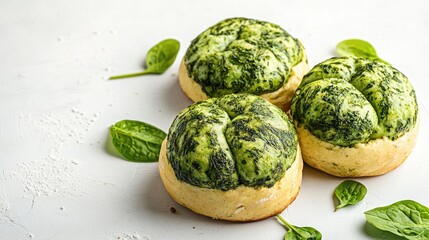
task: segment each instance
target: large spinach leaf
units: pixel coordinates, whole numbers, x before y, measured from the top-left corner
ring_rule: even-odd
[[[411,240],[425,240],[429,239],[429,208],[414,201],[410,200],[403,200],[384,207],[379,207],[365,212],[365,216],[368,222],[380,230],[388,231],[396,235],[404,237]]]

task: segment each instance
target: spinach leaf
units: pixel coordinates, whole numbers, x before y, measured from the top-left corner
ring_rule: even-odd
[[[410,200],[403,200],[384,207],[375,208],[364,213],[368,222],[380,230],[388,231],[396,235],[412,240],[420,240],[429,239],[429,208],[414,201]]]
[[[137,162],[154,162],[158,161],[161,144],[166,137],[166,133],[159,129],[149,124],[143,122],[131,120],[123,120],[116,123],[110,128],[110,132],[113,144],[116,150],[127,160]]]
[[[281,217],[281,215],[276,215],[277,219],[287,228],[287,232],[284,236],[284,240],[321,240],[322,236],[320,232],[315,229],[311,227],[299,227],[289,224],[286,220]]]
[[[135,73],[115,76],[110,77],[109,80],[134,77],[149,74],[161,74],[165,72],[174,62],[178,53],[180,47],[180,43],[174,39],[167,39],[160,42],[154,46],[148,51],[146,59],[146,69],[142,72]]]
[[[336,187],[334,194],[339,201],[339,205],[335,207],[335,211],[348,205],[352,205],[360,202],[365,196],[367,192],[367,188],[362,184],[356,181],[350,180],[346,180]]]
[[[372,60],[382,62],[386,64],[391,65],[390,64],[379,57],[378,56],[374,47],[368,42],[363,40],[357,39],[350,39],[342,41],[341,42],[337,44],[336,49],[337,53],[341,56],[350,56],[366,58]]]

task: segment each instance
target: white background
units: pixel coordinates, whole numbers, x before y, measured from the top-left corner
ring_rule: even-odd
[[[303,42],[311,66],[335,55],[334,48],[339,41],[349,38],[360,38],[370,41],[382,57],[408,76],[416,90],[420,107],[420,132],[415,150],[401,167],[384,176],[358,179],[368,187],[368,194],[362,203],[333,212],[333,190],[343,179],[330,176],[306,166],[304,170],[302,189],[295,202],[281,214],[291,223],[300,226],[313,226],[323,233],[323,239],[367,239],[384,238],[378,233],[371,233],[365,223],[364,211],[405,199],[413,199],[429,207],[429,129],[428,125],[429,93],[429,2],[425,0],[409,1],[380,0],[350,1],[337,0],[319,1],[246,1],[218,0],[214,1],[132,0],[125,1],[103,0],[86,1],[82,0],[0,0],[0,240],[19,239],[282,239],[285,230],[272,218],[254,223],[231,223],[213,220],[195,214],[175,203],[166,193],[158,175],[156,163],[134,163],[125,161],[111,152],[108,146],[108,128],[117,121],[124,119],[134,119],[148,122],[166,131],[177,113],[191,103],[180,90],[177,80],[179,62],[191,40],[208,27],[226,18],[241,16],[265,20],[278,24]],[[172,37],[181,41],[181,50],[175,63],[165,74],[113,81],[106,80],[110,75],[141,71],[146,51],[159,41]],[[177,209],[176,214],[170,213],[170,206]]]

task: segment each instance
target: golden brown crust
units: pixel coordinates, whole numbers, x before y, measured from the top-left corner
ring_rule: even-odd
[[[311,166],[332,175],[343,177],[354,177],[375,176],[384,174],[393,170],[403,163],[414,148],[418,131],[418,118],[416,126],[404,135],[393,141],[386,137],[381,139],[373,140],[367,143],[359,143],[352,147],[341,147],[323,141],[316,137],[305,128],[301,127],[297,128],[298,139],[302,148],[302,155],[305,162]]]
[[[174,171],[166,157],[166,140],[164,140],[161,148],[159,162],[158,166],[160,175],[166,190],[173,199],[178,203],[197,213],[217,219],[221,219],[231,221],[239,221],[243,222],[261,220],[275,215],[280,213],[293,202],[299,192],[302,178],[302,172],[303,164],[300,150],[298,146],[296,159],[292,165],[285,173],[284,177],[279,180],[273,187],[269,188],[264,187],[258,188],[240,186],[235,189],[226,191],[197,187],[178,180],[175,175]]]
[[[301,62],[296,65],[292,68],[291,76],[282,87],[277,90],[273,92],[267,93],[260,95],[262,97],[266,99],[272,103],[280,107],[285,112],[289,110],[291,104],[291,100],[304,75],[309,71],[309,67],[304,52],[304,57]],[[182,90],[188,98],[195,102],[207,99],[208,97],[202,90],[200,85],[191,78],[189,76],[183,59],[180,66],[179,71],[179,82]]]

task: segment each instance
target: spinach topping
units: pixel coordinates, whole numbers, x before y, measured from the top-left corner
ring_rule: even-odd
[[[325,61],[317,65],[305,76],[292,101],[291,111],[293,119],[298,125],[302,125],[318,138],[338,146],[349,147],[359,143],[363,143],[376,139],[387,137],[393,140],[401,136],[415,126],[417,118],[418,108],[415,91],[405,75],[394,68],[381,62],[361,58],[345,57],[336,57]]]
[[[193,40],[185,55],[184,61],[189,76],[201,85],[203,91],[210,97],[218,97],[226,94],[243,92],[257,95],[277,90],[286,83],[290,76],[292,67],[297,64],[303,59],[304,54],[302,44],[277,25],[262,21],[243,18],[231,18],[220,22],[206,30]]]
[[[167,158],[170,162],[178,179],[195,186],[225,190],[234,189],[241,184],[252,187],[271,187],[280,179],[295,160],[297,152],[297,136],[292,124],[281,110],[260,97],[247,94],[232,94],[217,98],[213,98],[199,102],[183,110],[175,119],[170,127],[167,139]]]

